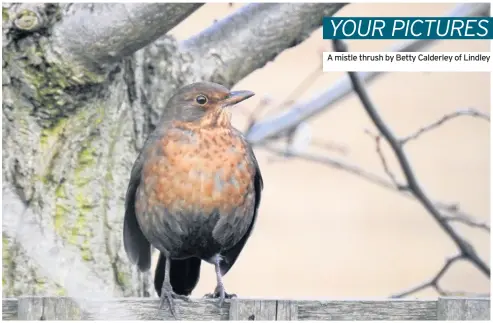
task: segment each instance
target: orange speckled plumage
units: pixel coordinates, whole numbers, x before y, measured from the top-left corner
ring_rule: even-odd
[[[144,189],[148,198],[148,208],[157,203],[171,210],[176,208],[201,209],[205,214],[217,209],[225,213],[234,208],[242,205],[249,189],[251,190],[252,182],[255,170],[247,151],[246,143],[240,135],[228,127],[202,127],[185,126],[185,124],[176,124],[157,144],[150,154],[149,159],[144,166]]]

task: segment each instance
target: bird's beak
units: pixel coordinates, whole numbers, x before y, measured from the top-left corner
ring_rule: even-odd
[[[223,107],[225,107],[233,105],[243,101],[255,95],[255,93],[250,91],[234,91],[230,92],[228,97],[224,100],[223,101]]]

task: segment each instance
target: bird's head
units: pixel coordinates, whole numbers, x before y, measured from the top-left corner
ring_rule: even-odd
[[[253,96],[255,94],[250,91],[230,91],[225,87],[216,83],[202,82],[187,85],[181,88],[174,94],[168,102],[165,113],[167,118],[176,121],[191,123],[204,127],[219,126],[230,126],[230,114],[226,107],[232,106]]]

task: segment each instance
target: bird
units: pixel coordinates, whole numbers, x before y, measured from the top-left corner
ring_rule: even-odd
[[[173,290],[176,294],[186,296],[190,295],[198,282],[200,275],[201,259],[196,257],[193,257],[185,259],[171,259],[170,275],[170,279]],[[159,297],[161,297],[161,292],[164,280],[166,265],[166,258],[163,253],[160,252],[154,275],[154,284],[155,290]]]
[[[224,301],[237,295],[226,293],[223,278],[234,264],[249,238],[255,225],[264,184],[258,162],[251,146],[241,132],[232,126],[230,107],[253,96],[251,91],[232,91],[220,84],[209,82],[196,82],[182,87],[175,92],[168,101],[155,129],[151,132],[133,165],[125,197],[125,208],[123,228],[123,242],[125,251],[131,263],[143,272],[150,270],[152,246],[159,251],[159,259],[155,270],[154,285],[160,300],[160,309],[168,305],[170,313],[176,318],[174,299],[188,300],[199,279],[201,261],[214,265],[217,283],[213,292],[203,296],[218,300],[217,306],[221,307]]]

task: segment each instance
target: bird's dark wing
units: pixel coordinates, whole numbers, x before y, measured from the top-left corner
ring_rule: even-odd
[[[259,166],[253,151],[249,145],[248,147],[248,151],[252,158],[255,167],[254,186],[255,193],[254,208],[254,212],[253,216],[252,221],[246,233],[236,245],[230,249],[226,251],[221,253],[222,259],[220,266],[221,274],[224,275],[231,269],[249,237],[250,236],[256,221],[258,209],[260,203],[263,186],[263,181]]]
[[[200,273],[201,259],[194,257],[191,258],[171,260],[170,281],[174,292],[178,294],[187,296],[191,294],[199,279]],[[160,298],[165,273],[166,259],[162,252],[160,253],[157,265],[155,270],[154,283],[155,289]]]
[[[135,204],[136,192],[140,183],[142,168],[143,168],[144,152],[141,152],[133,166],[131,173],[129,184],[127,190],[125,202],[125,212],[123,230],[123,236],[124,248],[130,260],[133,264],[137,264],[138,268],[142,271],[146,271],[150,269],[151,261],[151,247],[149,242],[144,235],[137,221],[135,210]]]

